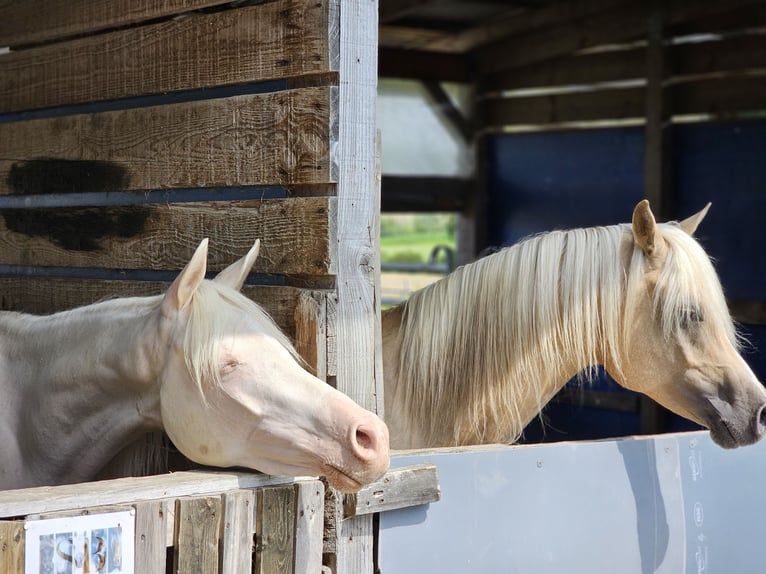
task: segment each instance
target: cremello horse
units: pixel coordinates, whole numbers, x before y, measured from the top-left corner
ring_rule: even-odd
[[[707,255],[692,236],[710,205],[684,222],[657,224],[646,200],[636,206],[631,225],[557,231],[539,235],[459,269],[442,280],[413,294],[407,302],[383,313],[383,349],[386,413],[393,448],[404,448],[514,442],[525,426],[571,377],[581,372],[588,378],[599,364],[622,386],[647,395],[674,412],[709,428],[713,440],[726,449],[754,443],[766,432],[766,391],[738,353],[738,341],[717,276]]]
[[[379,418],[301,368],[291,345],[263,310],[238,292],[257,257],[258,241],[247,256],[224,270],[213,280],[205,280],[207,243],[205,239],[165,295],[111,300],[49,316],[34,316],[8,312],[0,314],[0,489],[78,482],[93,479],[118,451],[150,432],[164,430],[182,454],[199,464],[220,467],[242,466],[273,474],[326,476],[332,487],[351,492],[382,475],[389,463],[387,427]]]

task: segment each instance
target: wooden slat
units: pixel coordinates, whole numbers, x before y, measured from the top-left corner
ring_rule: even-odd
[[[606,90],[591,92],[534,97],[495,99],[487,100],[484,105],[483,116],[485,127],[512,125],[535,125],[557,123],[592,121],[610,119],[643,118],[645,111],[644,88]]]
[[[256,532],[256,561],[255,574],[290,574],[294,573],[295,533],[296,491],[295,487],[274,487],[260,489],[257,493]]]
[[[130,504],[138,500],[146,501],[187,496],[203,496],[235,489],[258,488],[264,486],[292,484],[302,479],[293,477],[273,476],[255,473],[238,472],[188,471],[156,476],[124,478],[81,484],[0,491],[0,518],[23,516],[31,514],[77,509],[85,507]]]
[[[104,2],[100,0],[28,0],[24,2],[7,1],[0,5],[0,46],[15,46],[54,40],[59,38],[73,36],[169,16],[198,9],[227,3],[231,0],[170,0],[159,2],[152,0],[128,0]]]
[[[135,572],[141,572],[147,574],[165,574],[167,550],[166,540],[167,518],[165,510],[165,502],[161,500],[156,500],[136,503],[134,568]]]
[[[36,314],[47,314],[93,303],[108,298],[119,297],[156,295],[165,292],[169,286],[170,282],[102,280],[51,278],[41,277],[0,277],[0,310],[25,312]],[[260,286],[246,285],[243,289],[244,294],[263,307],[287,335],[294,340],[296,331],[295,320],[295,309],[304,292],[301,288],[278,286]],[[318,292],[325,296],[325,292]]]
[[[9,574],[24,573],[24,549],[25,545],[24,526],[24,521],[0,521],[0,572]]]
[[[127,29],[11,53],[0,56],[0,111],[6,112],[244,83],[322,73],[331,71],[333,57],[328,32],[329,5],[336,0],[320,0],[308,3],[302,0],[280,0],[262,5],[210,14],[197,14],[152,25]]]
[[[239,490],[223,494],[223,512],[221,542],[221,557],[219,572],[224,573],[250,574],[252,570],[252,563],[254,543],[254,536],[255,492],[251,490]]]
[[[631,2],[603,11],[594,13],[585,18],[569,19],[544,28],[532,30],[488,45],[479,49],[476,53],[480,74],[493,74],[501,71],[572,54],[585,48],[636,39],[644,36],[646,13],[645,3]],[[726,12],[736,7],[758,4],[761,0],[733,0],[727,3],[716,0],[698,0],[694,2],[676,0],[667,4],[667,19],[669,26],[697,18],[710,17]]]
[[[441,496],[437,468],[432,464],[422,464],[390,470],[376,481],[366,486],[357,493],[344,495],[344,518],[358,516],[426,504],[440,500]]]
[[[295,573],[320,573],[322,569],[322,562],[324,511],[324,484],[320,481],[314,481],[297,484],[295,543]]]
[[[218,572],[218,540],[220,528],[221,512],[221,496],[209,496],[196,498],[185,498],[176,500],[175,527],[175,546],[173,570],[174,574],[182,574],[197,572],[201,574],[214,574]]]
[[[307,370],[322,380],[327,380],[327,320],[326,297],[325,293],[304,291],[299,297],[295,310],[295,343],[296,349],[305,362]]]
[[[334,181],[332,155],[333,87],[319,87],[270,93],[45,119],[0,123],[0,194],[49,193],[63,173],[72,189],[62,191],[83,192],[274,184],[320,184]]]
[[[187,262],[203,237],[211,237],[207,269],[217,272],[231,261],[230,252],[246,253],[255,238],[260,238],[262,247],[256,266],[257,272],[319,275],[334,274],[336,264],[335,245],[332,239],[334,198],[313,197],[256,201],[188,203],[109,208],[105,212],[52,210],[31,210],[26,220],[19,221],[20,211],[0,210],[0,263],[9,265],[87,267],[128,269],[181,270]],[[124,231],[90,241],[88,226],[102,221],[105,234],[119,215],[142,217],[137,225],[134,217]]]
[[[644,78],[646,74],[646,55],[644,47],[634,49],[588,54],[562,58],[524,67],[508,72],[482,78],[480,88],[483,93],[496,91],[555,86],[589,85],[594,83],[620,81]],[[755,34],[719,40],[676,45],[667,47],[669,54],[668,59],[673,62],[673,77],[711,74],[766,68],[766,35]]]
[[[485,128],[514,125],[537,125],[633,119],[642,120],[645,116],[645,88],[613,89],[532,97],[487,99],[484,106]],[[763,76],[741,76],[710,79],[674,84],[670,89],[673,106],[673,115],[709,115],[715,118],[735,117],[744,112],[761,111],[766,109],[766,83]]]

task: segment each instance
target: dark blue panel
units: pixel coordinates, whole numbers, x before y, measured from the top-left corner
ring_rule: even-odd
[[[708,201],[712,202],[711,210],[698,231],[698,236],[708,252],[713,256],[727,296],[737,299],[766,300],[766,122],[707,125],[688,125],[675,128],[673,135],[673,177],[677,200],[677,216],[685,217],[697,211]]]
[[[604,225],[629,221],[634,206],[643,197],[643,141],[641,129],[631,129],[519,134],[491,138],[487,145],[489,177],[489,243],[494,246],[511,244],[528,235],[552,229]]]

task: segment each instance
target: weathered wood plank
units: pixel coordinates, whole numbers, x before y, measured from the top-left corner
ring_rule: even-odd
[[[136,510],[135,531],[135,571],[147,574],[165,574],[166,566],[167,546],[166,542],[167,516],[165,509],[165,501],[157,500],[137,502],[135,506]]]
[[[9,574],[24,573],[24,550],[25,546],[24,525],[24,521],[0,521],[0,572]]]
[[[173,566],[173,573],[178,574],[196,573],[205,574],[216,574],[218,570],[218,538],[220,529],[221,511],[221,496],[208,496],[196,498],[184,498],[176,500],[175,529],[175,548]]]
[[[320,481],[301,483],[297,485],[295,542],[295,574],[306,573],[320,573],[322,569],[322,561],[324,512],[324,484]]]
[[[317,87],[269,93],[44,119],[0,123],[0,194],[89,192],[225,186],[314,184],[332,183],[333,112],[331,103],[335,87]]]
[[[299,297],[294,313],[295,325],[295,343],[296,349],[305,362],[307,370],[322,380],[327,380],[327,325],[326,294],[322,292],[314,292],[304,291]]]
[[[252,564],[254,545],[254,534],[255,492],[251,490],[240,490],[223,494],[223,515],[221,541],[221,551],[219,573],[251,574]]]
[[[231,0],[171,0],[160,2],[152,0],[128,0],[104,2],[100,0],[29,0],[25,2],[5,2],[0,5],[0,46],[15,46],[43,42],[127,25],[174,15],[201,8],[228,3]]]
[[[186,496],[204,496],[229,490],[255,488],[266,486],[293,484],[302,480],[298,478],[239,472],[188,471],[156,476],[123,478],[80,484],[0,491],[0,518],[23,516],[31,514],[76,509],[85,507],[130,504],[137,500],[147,501]]]
[[[25,312],[36,314],[47,314],[86,305],[109,298],[120,297],[157,295],[167,290],[171,282],[70,279],[38,277],[0,277],[0,310]],[[295,309],[305,290],[296,287],[246,285],[243,289],[244,294],[263,307],[281,328],[291,339],[295,339]]]
[[[331,54],[328,42],[328,17],[331,0],[319,0],[310,3],[302,0],[280,0],[262,5],[210,14],[196,14],[147,26],[136,27],[10,53],[0,57],[0,110],[6,112],[203,88],[323,73],[331,70]]]
[[[257,493],[256,528],[256,562],[255,573],[260,574],[294,574],[295,542],[296,496],[296,487],[284,487],[262,488]]]
[[[217,272],[231,262],[231,253],[246,253],[255,238],[260,238],[262,247],[255,267],[257,272],[326,275],[335,273],[336,261],[333,227],[334,198],[310,197],[259,201],[255,200],[226,202],[161,204],[99,208],[60,208],[33,210],[0,210],[0,263],[10,265],[84,267],[127,269],[181,270],[188,261],[197,245],[205,237],[211,237],[207,269]],[[117,228],[117,221],[125,222],[121,228]]]
[[[422,464],[390,470],[378,480],[366,486],[358,492],[344,495],[344,519],[357,516],[437,502],[441,496],[437,468],[432,464]]]

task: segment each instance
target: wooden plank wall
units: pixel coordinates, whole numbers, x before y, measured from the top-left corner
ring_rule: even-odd
[[[105,297],[156,294],[165,289],[204,237],[210,237],[209,273],[213,274],[247,252],[255,239],[261,238],[261,253],[244,291],[267,310],[295,342],[316,373],[372,411],[382,404],[377,338],[379,297],[375,295],[378,249],[378,189],[375,165],[375,105],[377,78],[377,0],[278,0],[235,2],[200,0],[94,2],[90,0],[34,0],[0,5],[0,49],[0,88],[0,309],[44,313],[87,304]],[[336,572],[372,572],[372,520],[366,516],[345,521]]]

